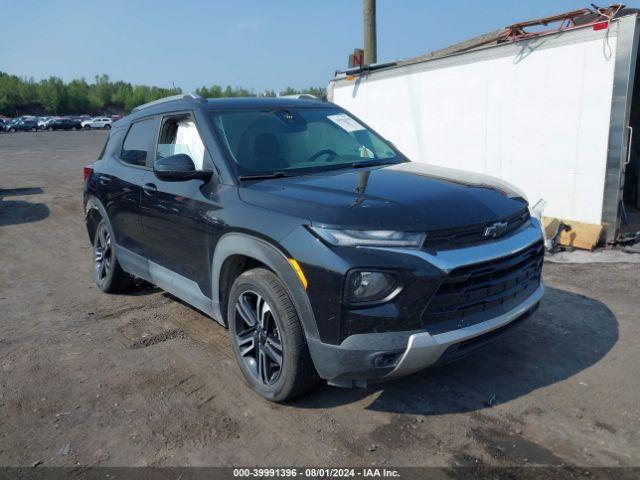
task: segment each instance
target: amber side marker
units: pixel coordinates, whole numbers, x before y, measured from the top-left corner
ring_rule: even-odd
[[[288,260],[290,264],[291,264],[298,276],[305,290],[307,289],[308,282],[299,264],[295,259],[291,258],[288,259]]]

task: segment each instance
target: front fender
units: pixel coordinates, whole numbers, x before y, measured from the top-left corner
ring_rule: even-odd
[[[220,277],[225,260],[234,255],[243,255],[254,259],[264,264],[276,273],[283,282],[284,286],[291,298],[298,314],[304,331],[307,338],[314,339],[319,339],[318,330],[312,308],[308,297],[296,273],[283,252],[268,242],[244,233],[233,232],[223,235],[216,246],[212,264],[212,292],[213,308],[217,318],[225,318],[221,311],[220,286]]]

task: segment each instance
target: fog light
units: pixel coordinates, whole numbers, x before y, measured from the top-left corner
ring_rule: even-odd
[[[396,290],[397,284],[394,276],[388,273],[383,272],[365,271],[357,270],[349,273],[346,285],[346,298],[348,303],[361,303],[381,301],[385,299]]]

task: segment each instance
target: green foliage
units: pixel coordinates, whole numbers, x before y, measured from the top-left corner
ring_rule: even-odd
[[[95,82],[90,84],[83,79],[77,79],[67,83],[55,76],[36,82],[32,79],[26,79],[0,72],[0,114],[11,116],[17,116],[25,114],[91,114],[120,113],[129,111],[137,105],[170,95],[181,93],[180,88],[165,88],[133,85],[125,82],[111,82],[107,75],[100,75],[95,77]]]
[[[15,116],[27,114],[87,114],[96,115],[108,113],[124,113],[141,104],[167,96],[182,93],[180,88],[164,88],[152,86],[136,85],[121,81],[113,82],[105,74],[96,76],[93,83],[88,83],[83,79],[76,79],[66,83],[56,76],[36,82],[32,78],[26,79],[0,72],[0,114]],[[213,85],[209,87],[203,86],[196,89],[196,93],[205,98],[236,97],[253,97],[257,96],[276,97],[276,91],[270,89],[260,93],[240,87]],[[325,88],[313,87],[301,90],[288,87],[279,95],[291,95],[307,93],[322,99],[326,97]]]

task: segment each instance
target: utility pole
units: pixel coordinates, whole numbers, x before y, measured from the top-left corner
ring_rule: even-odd
[[[364,64],[367,65],[373,64],[377,62],[376,13],[376,0],[363,0],[364,36]]]

